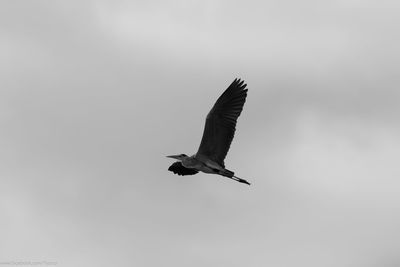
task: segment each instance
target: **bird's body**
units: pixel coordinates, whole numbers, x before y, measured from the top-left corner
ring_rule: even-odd
[[[204,159],[202,160],[196,157],[196,155],[192,155],[194,156],[187,157],[182,159],[181,163],[183,167],[188,168],[195,169],[202,172],[207,173],[215,173],[216,168],[218,168],[217,164],[210,161],[211,160]]]
[[[180,175],[194,175],[200,171],[205,173],[218,174],[232,179],[242,183],[250,184],[245,180],[235,176],[233,171],[225,169],[224,161],[235,133],[237,119],[240,115],[247,96],[246,84],[239,79],[235,79],[232,83],[218,99],[206,118],[206,122],[200,146],[197,153],[190,157],[184,154],[169,156],[168,157],[179,160],[171,165],[168,170]]]

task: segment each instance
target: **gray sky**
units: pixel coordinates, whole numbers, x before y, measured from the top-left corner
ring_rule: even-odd
[[[59,266],[226,266],[389,267],[400,266],[400,168],[397,163],[400,156],[400,72],[400,5],[395,1],[255,1],[170,1],[3,1],[0,5],[0,164],[0,261],[56,261]],[[219,95],[236,76],[248,82],[249,95],[226,163],[227,167],[252,183],[250,187],[220,177],[202,174],[190,177],[179,177],[166,170],[172,162],[164,156],[171,154],[195,154],[200,142],[205,116]]]

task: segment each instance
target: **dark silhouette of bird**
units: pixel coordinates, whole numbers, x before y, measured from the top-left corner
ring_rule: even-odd
[[[232,179],[236,181],[250,185],[250,183],[244,179],[235,176],[234,172],[225,168],[224,160],[232,142],[236,128],[237,120],[241,113],[247,96],[246,84],[239,79],[235,79],[218,99],[206,117],[206,121],[202,139],[197,153],[191,156],[183,154],[167,156],[167,157],[179,160],[170,166],[168,170],[179,175],[192,175],[196,174],[200,171],[205,173],[216,174]]]

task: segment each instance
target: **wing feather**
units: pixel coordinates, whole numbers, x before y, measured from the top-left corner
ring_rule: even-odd
[[[218,99],[210,111],[207,116],[203,135],[199,149],[197,153],[208,157],[224,167],[224,160],[229,149],[235,133],[237,120],[241,113],[247,96],[246,84],[239,79],[235,79],[231,84]]]
[[[184,167],[180,161],[178,161],[174,163],[167,169],[170,171],[174,173],[174,174],[183,175],[181,176],[189,175],[193,175],[198,173],[198,171],[197,170]]]

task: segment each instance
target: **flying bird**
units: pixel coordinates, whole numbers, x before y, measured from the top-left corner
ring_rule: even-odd
[[[200,171],[205,173],[216,174],[232,179],[236,181],[250,185],[250,183],[244,179],[235,176],[234,172],[225,168],[224,160],[229,149],[235,133],[237,120],[241,113],[247,96],[246,84],[239,79],[235,79],[218,99],[208,114],[206,120],[202,139],[197,153],[191,156],[183,154],[166,156],[178,160],[169,167],[168,170],[179,175],[192,175],[196,174]]]

